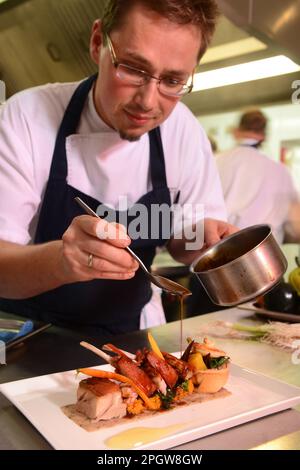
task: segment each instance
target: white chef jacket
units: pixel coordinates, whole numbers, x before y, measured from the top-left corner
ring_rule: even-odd
[[[40,208],[49,175],[56,136],[67,105],[79,83],[56,83],[33,88],[17,94],[8,100],[1,110],[0,119],[0,239],[26,245],[33,242]],[[136,142],[129,142],[120,138],[118,134],[104,123],[96,112],[91,91],[82,114],[77,134],[69,136],[66,140],[66,147],[68,170],[68,184],[118,210],[119,197],[124,196],[129,202],[129,207],[143,195],[152,189],[149,171],[149,143],[148,134],[144,135]],[[160,127],[163,146],[168,187],[173,195],[180,191],[180,204],[204,204],[205,217],[225,220],[226,216],[221,186],[208,140],[201,126],[184,104],[178,103],[169,117]],[[163,322],[164,318],[161,307],[159,315],[156,307],[152,317],[142,324],[149,326]]]
[[[240,228],[244,228],[248,226],[263,223],[269,224],[277,241],[282,244],[284,237],[284,226],[288,219],[290,205],[299,198],[288,169],[282,164],[272,160],[255,147],[240,145],[234,149],[217,155],[216,159],[222,185],[229,222]]]

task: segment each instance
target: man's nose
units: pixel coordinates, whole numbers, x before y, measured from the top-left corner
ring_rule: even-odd
[[[136,103],[145,111],[148,111],[154,108],[156,103],[159,92],[158,87],[158,83],[154,80],[152,79],[146,84],[139,87],[136,92],[135,99]]]

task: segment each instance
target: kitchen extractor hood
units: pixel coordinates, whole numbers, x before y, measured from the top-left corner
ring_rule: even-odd
[[[80,80],[96,71],[96,66],[91,60],[89,54],[89,39],[93,20],[101,17],[106,0],[6,0],[0,3],[0,80],[5,81],[7,97],[26,88],[50,82],[59,82]],[[217,0],[226,17],[222,16],[213,41],[213,46],[228,46],[222,61],[216,54],[206,57],[200,67],[201,71],[211,70],[230,65],[236,65],[242,57],[242,62],[263,59],[271,51],[272,55],[285,54],[300,63],[300,44],[297,36],[300,28],[299,7],[300,0]],[[223,111],[253,104],[263,104],[273,102],[286,101],[290,99],[292,81],[300,78],[298,73],[259,81],[259,85],[255,82],[193,93],[184,98],[185,102],[195,114]],[[241,57],[237,57],[232,44],[242,41],[248,52],[243,51]],[[224,49],[215,49],[214,53],[224,54]],[[263,42],[252,41],[257,38]],[[273,40],[275,48],[271,46]]]
[[[300,0],[217,0],[220,8],[227,18],[240,27],[255,36],[270,44],[275,45],[282,49],[282,53],[287,55],[296,62],[300,64],[300,43],[299,39],[300,19]]]
[[[22,1],[8,0],[0,5],[0,79],[6,83],[7,97],[20,90],[33,86],[49,82],[70,81],[78,80],[95,72],[97,67],[92,62],[89,55],[89,38],[93,21],[101,16],[105,4],[103,0],[28,0]]]

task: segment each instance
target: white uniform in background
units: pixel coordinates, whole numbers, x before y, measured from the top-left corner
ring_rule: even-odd
[[[1,110],[0,136],[0,239],[26,245],[34,240],[38,214],[48,179],[57,132],[67,105],[78,83],[48,85],[27,90],[12,97]],[[129,142],[121,139],[118,134],[101,120],[95,109],[91,91],[83,112],[77,134],[69,136],[66,141],[66,148],[68,168],[68,184],[74,187],[111,207],[118,209],[119,196],[125,196],[130,206],[146,193],[152,189],[149,171],[149,139],[147,134],[142,136],[137,142]],[[226,214],[220,183],[208,140],[197,120],[182,103],[178,103],[168,119],[160,126],[165,160],[167,183],[173,195],[180,191],[180,204],[203,204],[206,217],[225,220]],[[141,327],[150,327],[165,321],[159,294],[155,290],[151,301],[144,307],[141,317]]]
[[[263,223],[269,224],[272,228],[275,237],[279,243],[283,242],[286,224],[288,220],[289,210],[292,203],[298,201],[298,195],[289,171],[283,164],[273,161],[259,150],[249,145],[247,140],[233,150],[217,155],[216,160],[221,180],[228,216],[228,221],[240,228],[244,228],[248,226]]]

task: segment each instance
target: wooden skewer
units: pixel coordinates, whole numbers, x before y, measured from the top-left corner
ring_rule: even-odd
[[[117,350],[118,351],[123,354],[129,358],[133,360],[136,358],[135,354],[133,354],[129,352],[119,348],[116,348],[110,347],[114,345],[106,344],[102,346],[104,350],[106,350],[117,353],[118,354]]]
[[[81,344],[80,345],[87,349],[91,351],[103,359],[109,364],[112,364],[112,357],[105,353],[101,350],[93,345],[84,341],[83,341],[79,343]]]

